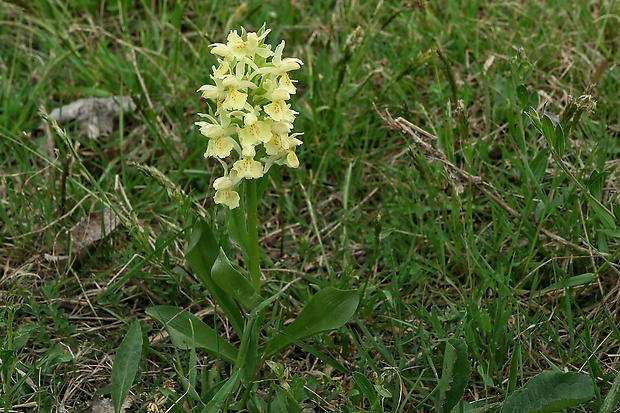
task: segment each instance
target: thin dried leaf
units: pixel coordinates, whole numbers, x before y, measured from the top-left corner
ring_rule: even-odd
[[[107,237],[110,233],[114,231],[121,221],[112,210],[106,208],[102,211],[98,211],[92,212],[83,217],[79,222],[74,225],[70,232],[72,243],[71,254],[61,255],[44,254],[44,258],[47,262],[59,264],[66,263],[72,255],[78,262],[87,256],[89,251],[95,248],[98,242]]]
[[[95,398],[87,409],[82,412],[84,413],[115,413],[112,401],[106,398]],[[133,401],[131,397],[128,397],[124,402],[121,407],[119,413],[124,413],[131,405]]]
[[[112,232],[118,226],[120,222],[117,216],[112,210],[106,208],[102,211],[95,211],[85,216],[71,229],[72,247],[71,252],[75,254],[79,253],[83,250],[92,247],[98,241],[102,240]]]
[[[483,65],[483,71],[486,72],[490,69],[493,64],[495,59],[495,55],[490,55],[486,60]]]
[[[67,105],[51,110],[50,117],[56,120],[60,125],[75,120],[79,121],[80,131],[91,139],[95,139],[110,134],[114,128],[115,121],[119,116],[121,112],[132,112],[136,109],[136,105],[129,96],[116,96],[109,98],[89,98],[77,100]]]

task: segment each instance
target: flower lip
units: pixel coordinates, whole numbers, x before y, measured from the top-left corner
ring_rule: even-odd
[[[233,190],[229,189],[223,189],[221,190],[217,190],[215,195],[214,200],[216,204],[221,204],[227,206],[230,210],[234,209],[238,207],[240,202],[240,198],[239,193]]]

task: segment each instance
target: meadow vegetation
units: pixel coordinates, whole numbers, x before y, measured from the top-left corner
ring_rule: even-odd
[[[620,140],[620,2],[612,0],[564,2],[555,0],[506,2],[321,0],[317,1],[165,1],[17,0],[0,3],[0,294],[0,407],[5,412],[82,412],[99,396],[109,397],[114,356],[134,320],[139,320],[144,343],[131,393],[132,411],[204,412],[231,374],[230,365],[197,349],[176,349],[162,326],[145,313],[154,305],[174,305],[190,311],[234,344],[238,336],[184,258],[197,215],[206,217],[219,241],[226,238],[225,208],[213,203],[213,181],[221,175],[221,165],[203,157],[208,141],[194,124],[208,103],[195,91],[207,82],[216,59],[208,45],[225,42],[229,30],[271,28],[267,41],[274,48],[283,38],[287,54],[305,62],[295,73],[297,92],[289,102],[298,113],[294,131],[302,132],[298,169],[274,168],[258,207],[264,297],[269,297],[286,288],[267,313],[268,329],[277,330],[289,324],[317,291],[330,286],[359,293],[356,315],[341,328],[309,337],[265,361],[258,381],[226,397],[225,411],[318,412],[425,412],[439,409],[460,376],[465,394],[454,411],[502,411],[505,400],[534,376],[548,371],[581,373],[593,387],[593,396],[569,410],[613,413],[620,391],[617,379],[620,348],[620,229],[619,176]],[[122,110],[110,133],[92,139],[73,121],[56,128],[47,116],[53,109],[86,97],[131,96],[136,110]],[[75,226],[89,220],[114,230],[76,248]],[[228,254],[242,260],[234,243],[224,243]]]

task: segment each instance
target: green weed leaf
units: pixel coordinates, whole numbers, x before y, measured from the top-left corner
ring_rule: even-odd
[[[566,373],[560,372],[545,372],[534,377],[527,382],[522,389],[513,394],[507,398],[504,409],[504,413],[550,413],[555,412],[584,403],[594,397],[594,388],[591,378],[585,375],[573,372]]]
[[[559,156],[562,157],[564,153],[565,149],[565,137],[564,130],[561,125],[558,124],[555,128],[554,135],[555,135],[554,146]]]
[[[114,407],[116,413],[120,412],[123,403],[128,395],[131,388],[137,372],[142,350],[143,338],[140,323],[137,319],[131,326],[117,350],[112,370],[111,381],[111,396]]]
[[[352,318],[355,312],[359,303],[359,296],[357,291],[349,290],[340,290],[331,286],[322,289],[314,295],[296,319],[286,328],[271,341],[269,356],[276,354],[292,343],[289,337],[300,339],[316,334],[320,332],[339,328]]]
[[[224,292],[232,297],[236,300],[248,311],[253,310],[263,299],[256,293],[250,281],[232,266],[223,249],[220,249],[220,253],[213,266],[212,271],[212,277],[215,282]]]
[[[527,88],[523,85],[519,85],[516,90],[518,102],[521,109],[525,109],[527,107],[529,99],[529,94]]]
[[[530,106],[528,110],[525,113],[531,121],[538,131],[542,133],[542,126],[540,118],[535,108]]]
[[[194,271],[195,275],[209,292],[213,298],[222,309],[238,335],[242,336],[244,321],[242,315],[233,298],[222,289],[212,278],[212,268],[219,255],[220,248],[210,227],[203,219],[198,218],[192,230],[191,238],[185,258]]]
[[[556,145],[555,132],[552,120],[546,115],[544,115],[541,123],[542,131],[543,135],[551,147],[557,150]]]
[[[450,412],[462,399],[468,380],[470,372],[470,364],[467,358],[467,344],[462,340],[453,338],[446,341],[445,351],[444,355],[442,376],[439,385],[439,392],[436,409],[438,413],[446,412]]]
[[[214,330],[197,317],[185,310],[172,306],[155,306],[146,310],[147,314],[154,319],[163,324],[170,336],[174,345],[181,349],[200,348],[215,356],[233,364],[237,357],[237,349],[231,345]]]
[[[601,408],[600,413],[614,413],[618,407],[618,403],[620,399],[620,375],[618,375],[614,381],[610,390],[602,404]]]
[[[603,189],[605,185],[605,181],[606,177],[610,175],[610,171],[606,171],[600,172],[596,170],[593,170],[587,182],[586,181],[586,186],[592,195],[599,200],[601,200],[602,194]]]
[[[537,91],[535,91],[530,94],[528,102],[530,107],[537,108],[539,105],[539,96]]]

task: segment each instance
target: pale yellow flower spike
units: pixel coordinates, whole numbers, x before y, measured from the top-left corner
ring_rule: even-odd
[[[196,122],[202,135],[209,139],[204,157],[215,157],[224,167],[224,175],[214,181],[215,196],[214,201],[231,209],[237,208],[240,203],[240,195],[235,189],[243,179],[259,179],[275,164],[296,168],[300,164],[294,149],[303,142],[294,137],[302,135],[292,132],[296,113],[287,102],[292,94],[296,94],[295,80],[290,78],[289,72],[299,69],[304,64],[300,59],[283,57],[285,42],[281,41],[273,51],[264,41],[270,30],[261,29],[258,33],[248,32],[242,27],[240,32],[234,30],[229,33],[225,43],[211,44],[211,53],[217,56],[218,65],[212,67],[212,85],[203,85],[198,90],[204,98],[216,103],[209,114],[200,114],[206,121]],[[230,158],[236,158],[230,167]]]

